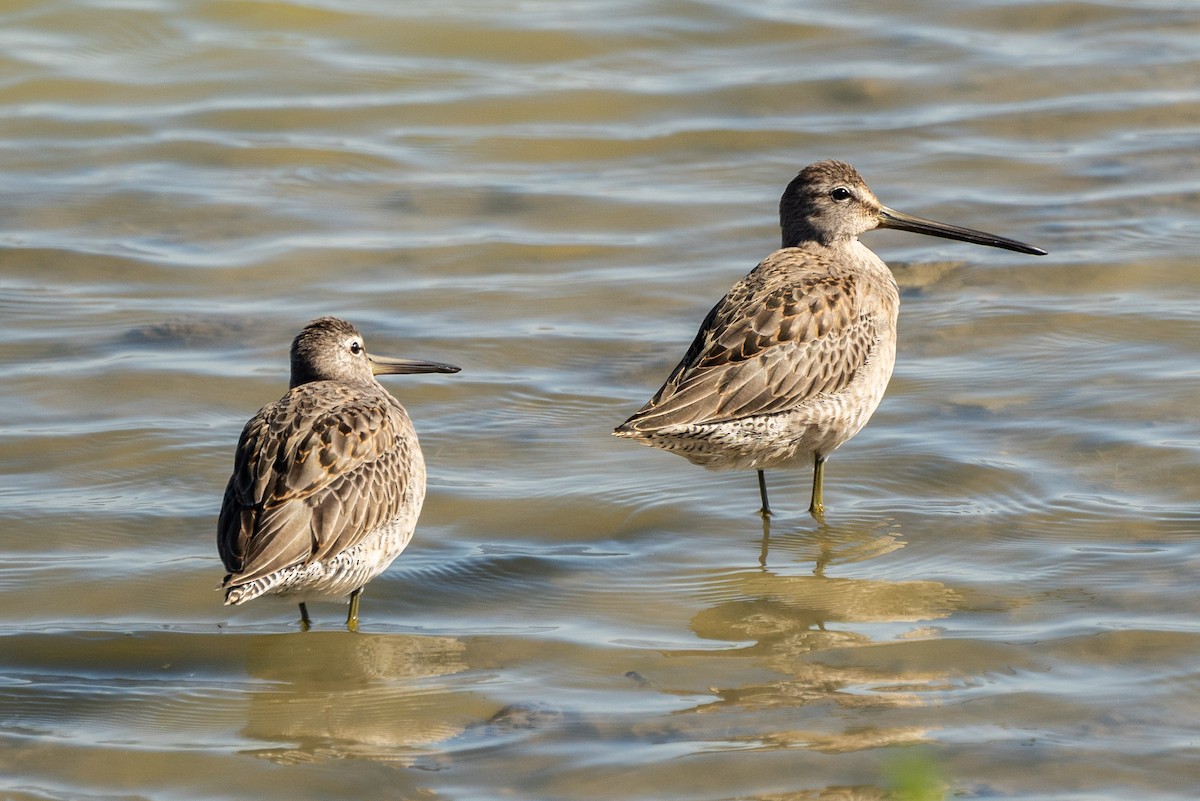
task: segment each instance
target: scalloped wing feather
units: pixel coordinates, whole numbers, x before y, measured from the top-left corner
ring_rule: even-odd
[[[228,483],[218,526],[218,548],[231,580],[242,583],[292,565],[307,563],[349,549],[371,530],[397,515],[403,500],[415,437],[404,409],[381,388],[315,382],[295,388],[277,402],[266,407],[245,426],[237,450],[234,472]]]
[[[833,394],[845,388],[868,362],[888,322],[885,313],[869,311],[863,297],[869,290],[856,276],[836,271],[819,254],[796,248],[776,251],[741,281],[710,311],[687,353],[655,396],[617,431],[634,434],[683,425],[714,424],[747,417],[785,412],[820,394]]]

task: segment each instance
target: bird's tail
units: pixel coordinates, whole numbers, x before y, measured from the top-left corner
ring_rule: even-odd
[[[270,585],[260,578],[243,584],[230,585],[230,581],[233,577],[231,575],[226,577],[216,589],[225,589],[225,605],[239,605],[247,601],[252,600],[262,595],[269,589]]]

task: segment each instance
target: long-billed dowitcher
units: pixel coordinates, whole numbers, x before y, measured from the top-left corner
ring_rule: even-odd
[[[266,594],[295,597],[299,602],[303,629],[310,627],[306,600],[350,598],[347,628],[357,631],[359,599],[363,586],[385,570],[410,542],[427,490],[425,465],[414,428],[404,408],[374,378],[381,374],[456,373],[460,368],[444,363],[368,356],[362,336],[349,322],[326,316],[309,323],[292,342],[290,389],[281,399],[264,407],[244,427],[236,450],[234,471],[227,485],[218,525],[218,550],[228,574],[222,583],[226,604],[239,604]]]
[[[862,429],[880,402],[894,367],[899,296],[895,278],[882,260],[857,240],[859,235],[876,228],[899,229],[1036,255],[1046,251],[1011,239],[900,213],[882,205],[856,170],[846,163],[830,160],[807,165],[784,190],[779,209],[783,244],[729,290],[707,315],[686,354],[651,400],[613,433],[678,454],[710,469],[757,469],[763,516],[770,514],[764,470],[806,462],[815,465],[810,511],[818,519],[823,515],[823,465],[831,452]]]

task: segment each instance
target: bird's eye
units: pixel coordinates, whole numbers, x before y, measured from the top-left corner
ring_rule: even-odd
[[[852,193],[845,187],[838,186],[830,191],[830,198],[837,202],[844,202],[852,197]]]
[[[361,343],[355,341],[350,344],[349,350],[350,348],[351,353],[357,355],[363,352],[363,347]]]

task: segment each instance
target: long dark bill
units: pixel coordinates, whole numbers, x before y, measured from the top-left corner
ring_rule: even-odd
[[[458,373],[461,368],[449,364],[427,361],[376,356],[368,355],[373,375],[432,373]]]
[[[976,230],[938,222],[899,212],[883,206],[879,213],[879,227],[907,231],[1009,250],[1034,255],[1047,255],[1046,251],[1019,241]]]

